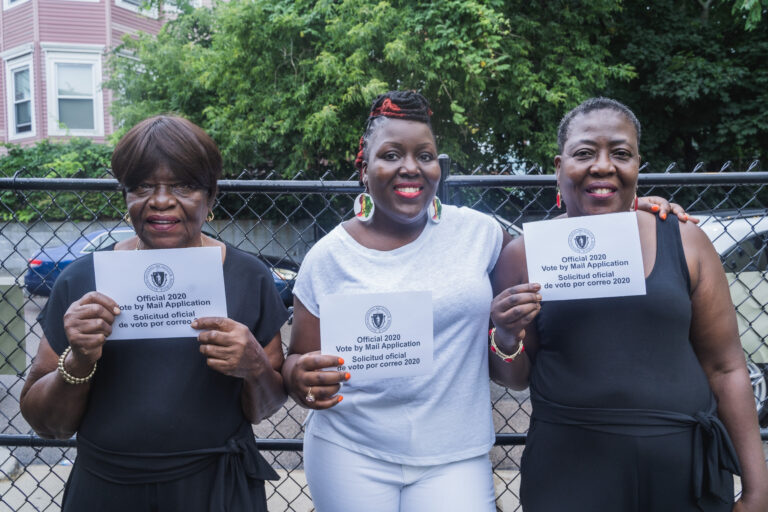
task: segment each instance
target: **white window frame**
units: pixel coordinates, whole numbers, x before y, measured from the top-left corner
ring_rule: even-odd
[[[22,4],[27,2],[29,0],[3,0],[3,8],[4,10],[8,10]]]
[[[140,14],[155,19],[159,17],[157,8],[147,9],[142,9],[141,6],[144,0],[139,0],[139,5],[123,0],[115,0],[115,6]]]
[[[103,47],[70,47],[68,51],[60,51],[65,49],[62,45],[44,44],[40,45],[45,49],[46,71],[46,89],[48,116],[48,135],[61,136],[71,135],[76,136],[104,136],[103,92],[101,87],[102,75],[102,57]],[[56,72],[56,65],[61,63],[68,64],[89,64],[93,66],[94,113],[94,129],[89,130],[83,129],[70,129],[60,126],[59,120],[58,91],[58,78]]]
[[[29,53],[21,57],[18,57],[12,60],[6,61],[6,86],[8,140],[13,140],[32,137],[35,137],[37,133],[35,95],[35,81],[33,61],[33,55]],[[15,87],[14,73],[25,68],[28,69],[30,82],[30,100],[31,130],[24,132],[16,132]]]

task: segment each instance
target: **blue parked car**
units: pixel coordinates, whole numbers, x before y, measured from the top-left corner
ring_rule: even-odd
[[[56,279],[64,268],[76,259],[120,241],[135,236],[134,230],[127,227],[119,227],[111,230],[101,229],[81,236],[67,245],[43,248],[28,260],[28,269],[24,277],[25,287],[29,294],[48,296]],[[285,305],[290,307],[293,303],[292,290],[297,272],[299,267],[286,259],[270,256],[255,255],[271,270],[274,283]]]

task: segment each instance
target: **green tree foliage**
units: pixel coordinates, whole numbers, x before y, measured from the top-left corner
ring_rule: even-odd
[[[763,17],[763,12],[768,10],[768,0],[736,0],[733,4],[732,10],[733,14],[743,17],[744,21],[744,25],[748,30],[752,30],[758,27]],[[713,0],[708,0],[703,4],[706,6],[712,3]]]
[[[350,172],[369,105],[375,96],[390,89],[417,89],[431,100],[439,148],[464,165],[517,163],[550,165],[557,123],[567,107],[604,88],[609,80],[625,80],[634,76],[630,65],[609,61],[609,36],[605,28],[619,8],[620,1],[602,0],[587,2],[560,1],[450,0],[439,2],[337,0],[233,0],[209,9],[198,9],[167,24],[158,36],[127,39],[111,60],[112,78],[107,85],[117,92],[113,113],[126,129],[144,117],[169,110],[183,114],[206,129],[221,146],[229,176],[242,170],[277,170],[288,177],[303,169],[316,174],[327,168]]]
[[[669,162],[678,162],[683,170],[691,170],[699,160],[707,163],[707,170],[718,170],[725,161],[732,160],[738,170],[744,170],[751,160],[768,156],[768,67],[764,64],[768,50],[768,22],[764,19],[752,30],[745,30],[743,17],[732,15],[730,3],[692,0],[657,0],[647,3],[627,2],[622,16],[617,18],[610,47],[614,62],[632,63],[639,76],[627,82],[612,82],[606,93],[626,102],[635,112],[643,124],[642,154],[645,160],[651,162],[653,171],[663,171]]]
[[[33,146],[24,147],[12,144],[2,145],[8,153],[0,158],[0,177],[34,178],[96,178],[111,177],[108,170],[112,152],[112,146],[96,143],[88,139],[74,138],[64,142],[52,142],[46,139]],[[39,219],[51,220],[78,219],[90,219],[102,217],[119,217],[124,206],[121,195],[117,193],[107,195],[82,193],[42,191],[15,193],[11,191],[3,191],[0,203],[4,206],[0,212],[0,221],[16,220],[24,222]]]

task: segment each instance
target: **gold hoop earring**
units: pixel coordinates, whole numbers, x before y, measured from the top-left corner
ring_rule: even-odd
[[[123,217],[124,221],[128,224],[132,224],[132,222],[130,217],[129,212],[128,213],[127,211]]]
[[[210,223],[210,222],[214,220],[214,214],[212,210],[210,210],[206,218],[206,221]]]

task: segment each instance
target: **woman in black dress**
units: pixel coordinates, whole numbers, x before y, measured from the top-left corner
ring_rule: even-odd
[[[528,282],[523,238],[513,241],[502,254],[496,267],[495,298],[492,313],[497,353],[516,357],[492,357],[491,370],[494,380],[519,390],[531,384],[532,419],[522,461],[521,500],[525,512],[558,511],[768,511],[768,480],[752,393],[725,275],[718,256],[705,234],[695,224],[662,219],[637,211],[647,294],[640,296],[540,302],[537,293],[517,293],[516,285]],[[606,98],[588,100],[564,117],[558,135],[560,153],[555,159],[558,184],[569,217],[628,211],[635,201],[640,157],[638,150],[641,127],[628,107]],[[733,501],[733,474],[741,474],[743,494],[735,505]]]
[[[78,454],[66,487],[62,507],[66,511],[219,511],[266,510],[264,480],[278,477],[256,449],[251,425],[274,413],[286,400],[280,372],[283,359],[279,329],[288,316],[266,267],[254,256],[201,234],[202,225],[213,205],[222,168],[220,152],[211,138],[191,122],[175,116],[157,116],[137,124],[119,141],[112,158],[112,170],[123,187],[128,212],[137,236],[114,245],[110,250],[142,250],[211,246],[221,248],[228,318],[197,318],[191,325],[200,332],[196,338],[105,340],[121,310],[113,299],[95,291],[92,255],[80,258],[66,268],[56,282],[48,302],[39,318],[44,334],[21,396],[22,414],[41,437],[67,439],[77,432]]]

